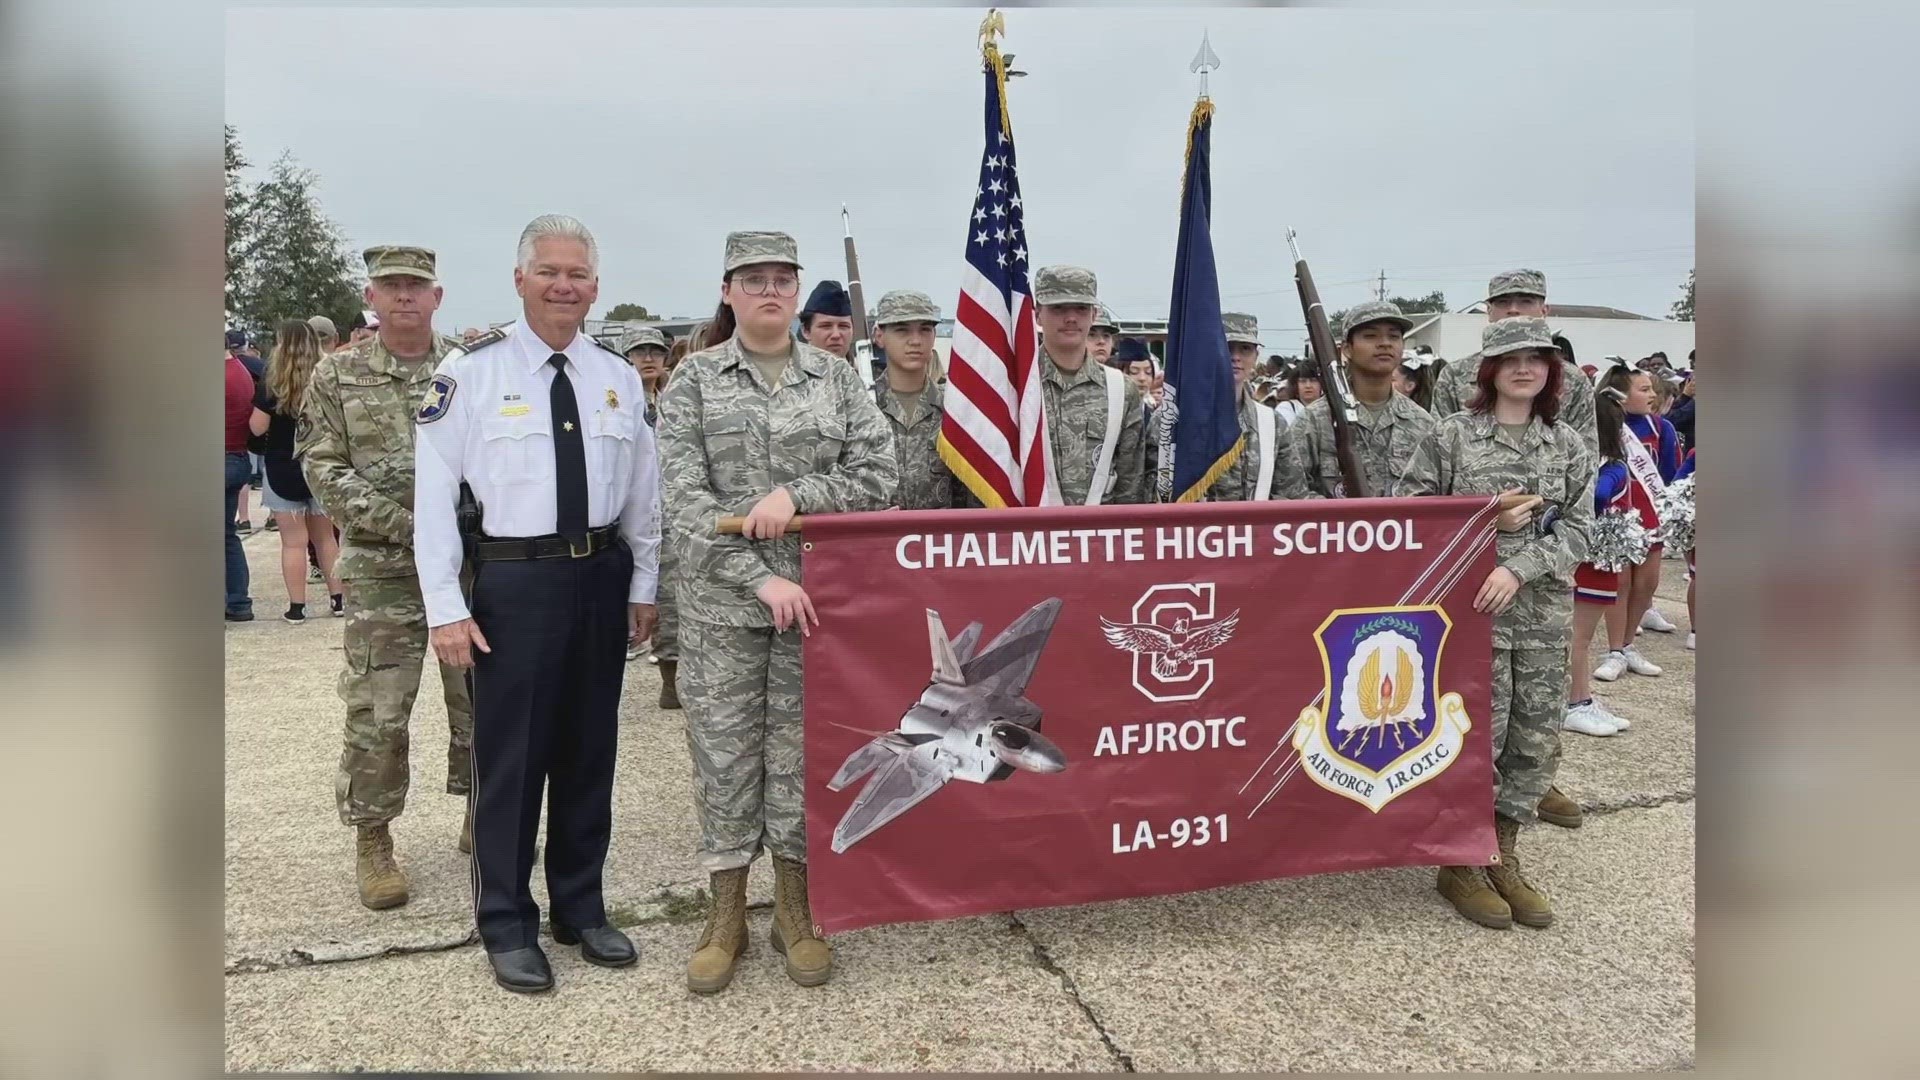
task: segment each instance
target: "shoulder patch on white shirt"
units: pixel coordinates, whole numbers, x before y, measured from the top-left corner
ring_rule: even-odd
[[[450,375],[443,373],[436,373],[424,395],[419,411],[416,416],[416,424],[426,424],[440,419],[446,415],[457,386],[455,379]]]

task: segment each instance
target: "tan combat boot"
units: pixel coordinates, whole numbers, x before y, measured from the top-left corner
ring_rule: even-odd
[[[1544,928],[1552,924],[1553,914],[1547,898],[1523,878],[1515,847],[1520,827],[1518,823],[1504,817],[1496,818],[1496,828],[1502,862],[1487,869],[1487,876],[1493,887],[1506,902],[1511,911],[1513,920],[1529,927]]]
[[[818,986],[828,982],[831,972],[831,948],[814,933],[807,891],[806,864],[774,856],[776,905],[771,937],[772,946],[785,957],[788,976],[800,986]]]
[[[1537,815],[1541,820],[1554,825],[1571,829],[1580,827],[1583,820],[1583,813],[1579,804],[1567,796],[1555,786],[1550,788],[1536,808]]]
[[[409,880],[395,863],[391,833],[386,823],[374,826],[362,826],[357,828],[357,874],[359,897],[364,906],[377,911],[405,904],[409,898]]]
[[[658,704],[660,708],[668,710],[677,710],[682,708],[677,692],[677,660],[663,659],[659,661],[658,668],[662,683]]]
[[[1436,888],[1462,916],[1483,927],[1503,930],[1512,928],[1513,914],[1507,902],[1489,886],[1481,867],[1469,866],[1443,866],[1438,870]]]
[[[710,880],[712,904],[707,925],[687,968],[688,988],[694,992],[706,994],[718,992],[729,985],[739,957],[747,948],[748,938],[745,917],[749,867],[744,867],[712,873]]]

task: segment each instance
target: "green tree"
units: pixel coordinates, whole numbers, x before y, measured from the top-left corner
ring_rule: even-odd
[[[1409,298],[1396,296],[1390,298],[1390,302],[1396,304],[1404,314],[1444,313],[1449,311],[1443,291],[1436,290],[1423,297]]]
[[[362,276],[339,228],[324,214],[315,191],[317,176],[297,164],[289,153],[275,163],[270,177],[247,194],[246,234],[236,272],[230,275],[229,307],[238,323],[253,330],[271,330],[280,320],[325,315],[344,328],[362,308]]]
[[[1694,322],[1695,294],[1695,271],[1690,269],[1688,277],[1683,285],[1681,298],[1672,305],[1671,316],[1675,321]]]
[[[244,259],[244,250],[251,237],[251,198],[240,173],[250,164],[241,151],[236,129],[231,125],[225,125],[225,286],[229,311]]]
[[[653,321],[656,317],[649,313],[648,309],[641,305],[630,303],[621,303],[612,308],[604,317],[613,321]]]

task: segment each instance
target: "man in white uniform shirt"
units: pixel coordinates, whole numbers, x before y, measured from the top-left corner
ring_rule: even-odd
[[[597,293],[597,247],[586,227],[572,218],[549,214],[533,220],[521,234],[514,277],[524,319],[468,343],[443,359],[416,416],[415,553],[434,651],[444,663],[472,668],[475,706],[472,867],[476,922],[497,982],[511,991],[536,992],[552,987],[551,968],[538,943],[540,913],[528,885],[545,786],[548,822],[545,864],[555,942],[581,945],[584,959],[611,968],[634,963],[630,939],[606,922],[601,874],[609,841],[617,714],[627,644],[653,632],[658,546],[658,463],[641,380],[630,364],[580,331]],[[455,510],[464,483],[481,507],[479,536],[469,538],[476,565],[470,609],[458,584],[463,548]]]

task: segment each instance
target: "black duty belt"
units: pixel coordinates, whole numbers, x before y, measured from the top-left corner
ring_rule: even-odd
[[[505,538],[483,537],[476,543],[475,558],[481,562],[537,559],[566,557],[583,558],[615,545],[619,538],[618,526],[605,526],[589,530],[584,546],[575,546],[566,538],[558,534],[525,538]]]

